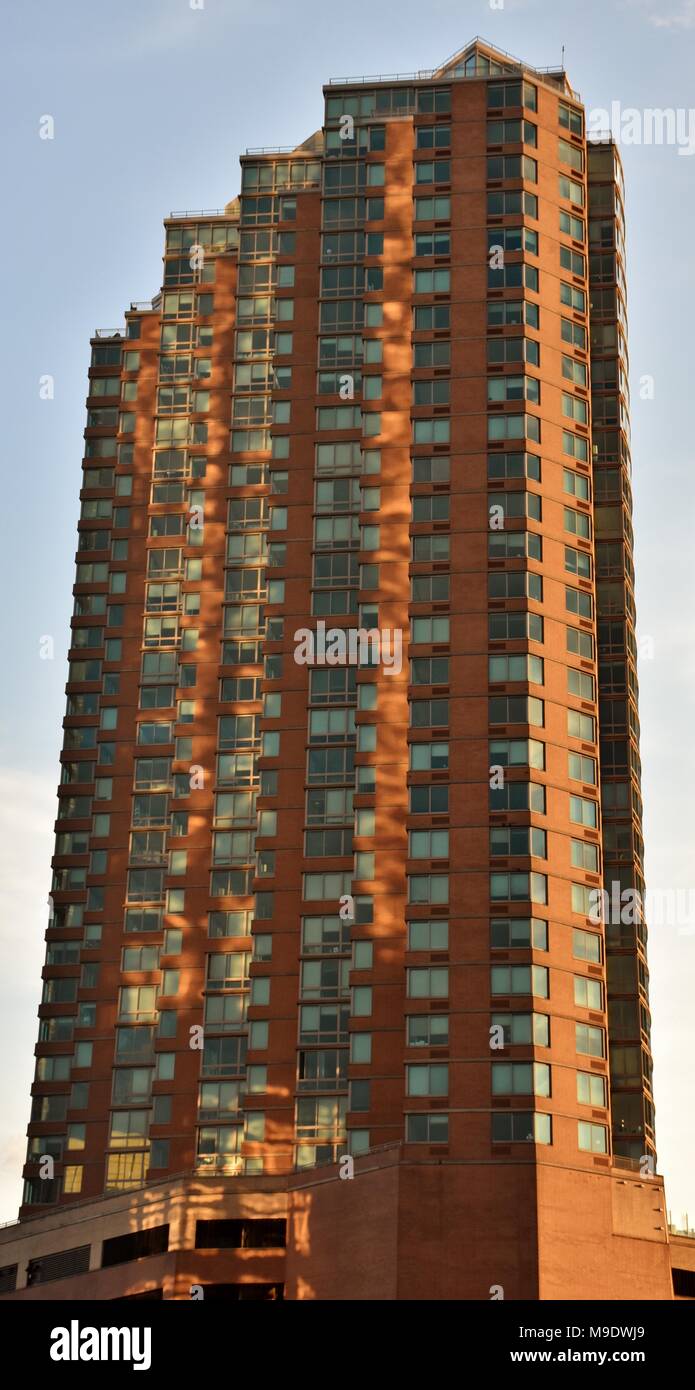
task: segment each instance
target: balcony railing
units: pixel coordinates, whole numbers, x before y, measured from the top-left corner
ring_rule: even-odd
[[[641,1172],[641,1159],[634,1159],[621,1155],[613,1154],[612,1159],[612,1167],[637,1173]]]
[[[175,210],[170,212],[169,217],[171,219],[205,218],[210,217],[227,217],[231,220],[235,219],[223,208],[216,209]]]
[[[688,1238],[695,1240],[695,1229],[690,1227],[688,1214],[686,1212],[683,1219],[685,1224],[675,1224],[671,1219],[669,1213],[668,1230],[670,1234]]]
[[[295,154],[304,158],[309,153],[305,150],[299,150],[296,144],[292,146],[260,147],[247,147],[245,151],[246,156],[281,155],[287,155]]]

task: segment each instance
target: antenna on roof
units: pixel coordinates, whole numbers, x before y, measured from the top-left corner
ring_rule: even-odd
[[[565,46],[563,43],[562,48],[562,56],[561,65],[563,72],[564,70],[564,60],[565,50]]]

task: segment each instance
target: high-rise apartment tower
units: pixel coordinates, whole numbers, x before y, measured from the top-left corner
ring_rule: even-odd
[[[644,921],[629,903],[643,888],[627,372],[623,178],[616,145],[586,140],[584,109],[562,70],[535,70],[477,40],[433,73],[328,84],[323,129],[293,150],[250,150],[242,159],[241,193],[222,212],[173,214],[167,221],[162,290],[150,304],[131,304],[123,331],[93,337],[53,884],[21,1227],[6,1235],[5,1288],[69,1297],[179,1296],[202,1283],[213,1297],[412,1298],[672,1298],[670,1241],[655,1156]],[[628,903],[608,918],[596,910],[601,887]]]

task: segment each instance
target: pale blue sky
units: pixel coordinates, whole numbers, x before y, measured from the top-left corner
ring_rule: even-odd
[[[0,1221],[16,1215],[36,1029],[65,679],[89,339],[95,327],[118,327],[130,299],[148,299],[161,285],[162,219],[171,209],[220,207],[238,191],[238,155],[245,147],[298,143],[322,123],[321,83],[329,78],[433,68],[478,33],[535,66],[559,64],[563,43],[569,79],[589,107],[695,107],[695,0],[506,0],[502,7],[478,0],[354,0],[346,7],[313,0],[205,0],[203,9],[191,9],[188,0],[120,0],[115,6],[86,0],[26,0],[4,9],[5,70],[0,95],[5,211],[2,260],[4,324],[1,379],[6,390],[4,581],[9,622],[0,751],[4,910],[0,989]],[[647,877],[650,888],[688,887],[691,874],[693,641],[692,527],[694,512],[691,360],[685,325],[693,320],[692,230],[695,219],[695,157],[680,157],[674,147],[625,146],[638,630],[655,641],[655,655],[640,668]],[[695,1115],[692,1076],[695,937],[663,925],[650,938],[659,1167],[667,1176],[669,1204],[675,1218],[688,1209],[695,1225]],[[47,372],[55,377],[55,400],[39,400],[39,378]],[[55,140],[39,140],[39,120],[49,113],[55,120]],[[654,400],[641,401],[637,386],[644,373],[654,377]],[[54,637],[56,660],[39,660],[39,639]]]

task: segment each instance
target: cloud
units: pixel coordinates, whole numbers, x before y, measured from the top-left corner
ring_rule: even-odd
[[[679,4],[671,6],[670,10],[662,11],[653,8],[653,0],[623,0],[622,8],[634,11],[654,27],[676,32],[695,28],[695,0],[680,0]]]
[[[23,1130],[6,1135],[0,1144],[0,1212],[4,1221],[14,1220],[22,1198],[22,1182],[21,1173],[25,1158],[27,1146],[27,1139]]]
[[[29,1114],[34,1045],[37,1034],[36,1008],[40,989],[40,975],[44,954],[44,934],[47,922],[53,830],[56,808],[56,778],[10,770],[0,773],[0,909],[3,970],[0,979],[0,1110],[3,1119],[0,1134],[0,1220],[13,1220],[21,1198],[21,1170],[26,1149],[25,1129]]]
[[[695,28],[695,0],[682,0],[680,8],[669,13],[651,12],[648,16],[649,21],[654,27],[672,30],[689,30]]]
[[[41,938],[47,923],[53,826],[56,812],[56,781],[15,770],[0,773],[0,900],[2,906],[2,941],[5,946],[25,942],[30,935]],[[18,961],[14,959],[7,963],[16,967]]]
[[[225,34],[238,43],[240,33],[250,28],[272,26],[284,11],[280,0],[257,0],[251,7],[241,0],[178,0],[160,0],[155,8],[144,12],[140,9],[134,18],[131,13],[122,13],[124,27],[110,53],[121,61],[132,62],[152,59],[163,54],[185,54],[200,44],[203,48],[223,43]]]

